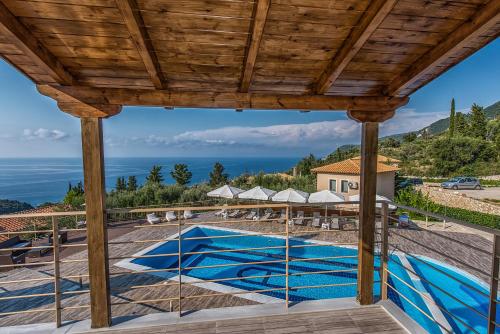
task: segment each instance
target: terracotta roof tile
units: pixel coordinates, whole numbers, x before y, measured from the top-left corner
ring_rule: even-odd
[[[381,163],[400,163],[401,161],[397,159],[389,157],[384,156],[379,154],[377,157],[377,161]],[[361,156],[358,156],[351,159],[355,160],[360,160],[361,158]]]
[[[4,231],[12,232],[24,230],[27,226],[31,226],[35,223],[34,219],[38,220],[41,222],[46,222],[40,218],[0,218],[0,232]],[[54,207],[41,207],[43,208],[38,208],[12,213],[13,214],[37,214],[54,212]]]
[[[335,163],[318,167],[311,170],[312,172],[319,173],[347,174],[360,175],[360,159],[353,158]],[[399,168],[385,164],[378,161],[377,166],[377,173],[392,172],[399,170]]]

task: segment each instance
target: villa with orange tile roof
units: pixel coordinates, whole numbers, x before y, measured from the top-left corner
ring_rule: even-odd
[[[347,197],[359,194],[359,189],[361,169],[360,164],[360,157],[356,157],[335,163],[322,166],[312,169],[312,172],[317,173],[317,191],[330,190],[341,194]],[[377,156],[377,194],[384,196],[390,199],[394,199],[395,174],[399,169],[396,165],[401,161],[380,155]]]

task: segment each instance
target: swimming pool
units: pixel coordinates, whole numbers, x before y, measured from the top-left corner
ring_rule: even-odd
[[[221,292],[245,292],[241,297],[263,302],[281,302],[285,299],[286,271],[286,239],[280,236],[255,235],[247,231],[198,225],[185,229],[182,233],[182,281],[187,282],[208,282],[199,286]],[[473,333],[472,328],[480,333],[486,332],[487,321],[478,314],[469,311],[459,302],[446,295],[444,290],[482,313],[487,314],[488,305],[487,288],[484,284],[465,273],[427,258],[394,253],[390,255],[389,271],[399,278],[389,275],[388,283],[404,297],[389,289],[389,298],[430,333],[441,333],[440,327],[421,313],[414,305],[428,314],[433,315],[455,333]],[[357,247],[334,245],[327,242],[289,238],[289,300],[295,302],[356,296],[357,268]],[[169,271],[151,273],[169,279],[178,279],[178,256],[167,256],[123,260],[116,265],[134,270],[157,269],[172,269]],[[178,254],[178,240],[173,240],[155,244],[134,255]],[[380,289],[380,278],[378,273],[380,261],[377,257],[375,261],[374,294],[378,296]],[[420,291],[436,301],[445,311],[440,311],[414,290]],[[462,281],[463,285],[446,276],[443,272]],[[413,269],[414,274],[403,268],[409,266]],[[484,291],[485,296],[474,290]],[[220,279],[237,278],[229,280]],[[258,248],[272,247],[268,249]]]

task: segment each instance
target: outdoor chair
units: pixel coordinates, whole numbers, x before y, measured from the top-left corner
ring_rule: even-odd
[[[247,214],[244,218],[247,220],[253,220],[257,218],[257,212],[255,210],[251,210],[253,211],[249,211],[251,212]]]
[[[165,219],[169,222],[177,220],[177,217],[174,211],[167,211],[165,215]]]
[[[321,216],[320,212],[315,212],[313,213],[312,226],[315,227],[321,227]]]
[[[191,219],[195,217],[195,216],[192,212],[191,210],[185,210],[183,214],[184,219]]]
[[[236,218],[240,217],[243,213],[241,210],[237,209],[238,210],[235,210],[227,215],[227,217],[232,218]]]
[[[331,221],[330,225],[331,229],[341,230],[340,229],[339,218],[337,217],[333,217],[332,219],[331,217]]]
[[[274,214],[274,212],[273,211],[268,209],[265,213],[264,216],[260,217],[260,220],[266,220],[271,219]]]
[[[286,214],[286,210],[284,209],[282,209],[280,213],[280,215],[278,219],[278,223],[282,224],[285,223],[286,223],[286,218],[287,220]]]
[[[296,225],[304,225],[304,211],[298,211],[296,217],[292,219],[293,224]]]
[[[161,221],[159,217],[154,213],[151,213],[146,215],[147,222],[150,224],[155,224],[160,222]]]

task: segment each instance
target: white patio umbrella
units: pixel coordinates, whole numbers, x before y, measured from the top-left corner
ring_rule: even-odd
[[[309,194],[305,192],[293,189],[294,188],[289,188],[287,189],[279,192],[274,195],[271,199],[272,201],[277,202],[281,202],[302,203],[306,203],[309,196]]]
[[[276,194],[276,191],[274,191],[270,189],[264,188],[260,186],[256,186],[256,187],[238,194],[238,198],[243,199],[263,200],[265,201],[269,200],[272,196]]]
[[[328,207],[327,203],[335,203],[344,202],[345,200],[344,196],[342,195],[329,190],[325,190],[321,191],[310,194],[308,201],[310,203],[324,203],[325,205],[325,218],[328,216],[327,211]]]
[[[322,191],[321,191],[310,194],[308,201],[310,203],[333,203],[344,202],[345,200],[344,196],[342,195],[329,190],[324,190]]]
[[[234,187],[227,185],[225,185],[221,187],[211,191],[207,193],[207,196],[211,197],[220,198],[232,199],[236,198],[238,194],[239,194],[245,191],[244,190]]]
[[[357,195],[353,195],[349,197],[349,201],[360,201],[360,196],[359,194]],[[376,200],[379,201],[390,201],[387,197],[379,195],[376,195]],[[392,210],[396,209],[396,206],[388,204],[388,208]],[[376,203],[376,207],[378,208],[380,208],[382,207],[382,203]],[[357,205],[356,203],[355,205]]]

